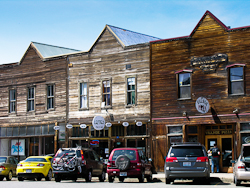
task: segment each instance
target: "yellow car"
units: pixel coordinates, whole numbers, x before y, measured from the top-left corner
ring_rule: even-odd
[[[16,169],[17,175],[19,181],[23,181],[25,179],[37,178],[37,181],[41,181],[42,178],[45,178],[46,181],[50,181],[52,178],[52,172],[51,161],[52,157],[50,156],[30,156],[23,161],[19,162]]]

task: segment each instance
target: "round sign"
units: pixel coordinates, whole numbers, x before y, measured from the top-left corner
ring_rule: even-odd
[[[71,124],[67,124],[66,127],[66,128],[70,129],[73,128],[73,125]]]
[[[94,129],[98,130],[102,130],[103,129],[105,125],[105,121],[103,117],[99,116],[95,116],[93,119],[92,124],[94,128]]]
[[[106,123],[106,127],[111,127],[112,125],[112,123],[108,122]]]
[[[88,126],[86,124],[82,124],[81,123],[80,128],[84,129]]]
[[[209,103],[207,99],[203,97],[199,97],[196,101],[196,104],[195,105],[198,112],[199,110],[199,112],[204,114],[208,112],[209,108]]]
[[[138,126],[142,126],[142,122],[136,122],[137,127]]]
[[[59,130],[61,128],[58,126],[54,126],[54,128],[53,126],[54,130]]]
[[[124,122],[121,124],[125,127],[129,126],[129,123],[128,122]]]

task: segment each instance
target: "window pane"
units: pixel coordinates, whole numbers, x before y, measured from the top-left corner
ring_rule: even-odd
[[[43,135],[47,135],[48,133],[48,125],[43,125],[42,128],[42,133]]]
[[[32,126],[28,126],[27,129],[27,135],[34,135],[34,127]]]
[[[19,127],[13,127],[13,136],[18,136]]]
[[[241,80],[243,80],[243,67],[237,67],[235,68],[231,68],[230,71],[230,81]]]
[[[26,127],[20,127],[19,134],[21,136],[25,136],[26,134]]]
[[[7,136],[12,136],[12,127],[8,127],[7,130]]]
[[[41,135],[41,126],[36,126],[35,129],[35,135]]]
[[[179,98],[191,98],[191,91],[190,87],[180,87],[179,90]]]
[[[168,129],[168,134],[173,134],[182,133],[182,126],[169,126]]]
[[[179,86],[190,85],[190,73],[182,73],[184,74],[179,74]]]
[[[240,130],[243,131],[250,131],[250,123],[241,123],[241,125]]]
[[[236,82],[231,82],[231,94],[240,94],[244,93],[244,86],[243,81],[238,81]]]
[[[197,126],[188,126],[188,133],[198,133]]]
[[[0,127],[1,135],[2,137],[6,136],[6,128],[4,127]]]

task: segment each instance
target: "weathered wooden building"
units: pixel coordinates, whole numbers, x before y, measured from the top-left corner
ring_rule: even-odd
[[[30,155],[42,155],[52,153],[54,153],[57,147],[57,143],[64,144],[65,136],[58,139],[62,138],[62,142],[57,142],[58,135],[55,134],[54,126],[59,126],[61,130],[65,130],[65,124],[67,123],[68,101],[68,92],[67,88],[68,84],[68,63],[65,54],[78,52],[77,50],[69,49],[33,42],[32,41],[20,62],[11,64],[5,64],[0,66],[0,86],[1,90],[0,95],[1,100],[0,105],[0,155],[13,155],[20,156],[20,160]]]
[[[158,170],[163,170],[164,164],[164,156],[166,156],[170,144],[177,142],[199,142],[204,144],[208,150],[216,142],[222,153],[220,160],[220,171],[224,172],[228,172],[232,171],[232,165],[230,160],[235,158],[239,155],[241,144],[249,142],[250,138],[250,83],[248,78],[250,77],[250,27],[231,28],[225,25],[210,12],[207,11],[196,26],[189,36],[160,40],[151,42],[150,66],[151,72],[151,101],[152,137],[154,152],[153,158]]]
[[[151,151],[150,144],[150,96],[149,41],[158,40],[157,38],[108,25],[107,24],[89,51],[77,53],[68,57],[69,69],[69,119],[68,124],[74,127],[67,130],[70,146],[74,146],[79,145],[87,147],[92,147],[106,160],[110,151],[115,147],[139,147],[144,149],[149,156]],[[97,129],[93,126],[94,118],[100,118],[102,121],[101,129]]]

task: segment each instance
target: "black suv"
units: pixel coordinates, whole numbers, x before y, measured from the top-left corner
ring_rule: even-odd
[[[210,180],[210,166],[208,156],[205,147],[199,143],[179,143],[171,146],[168,153],[166,157],[164,170],[165,172],[166,184],[170,184],[169,183],[174,181],[174,179],[193,179],[202,180],[203,183],[209,184]]]
[[[106,174],[106,170],[104,166],[103,161],[102,163],[94,150],[85,148],[78,147],[76,148],[60,148],[57,152],[52,161],[52,165],[54,177],[56,182],[60,182],[63,179],[70,179],[76,181],[78,177],[79,178],[85,178],[87,182],[91,182],[92,177],[99,177],[100,182],[104,182]]]

